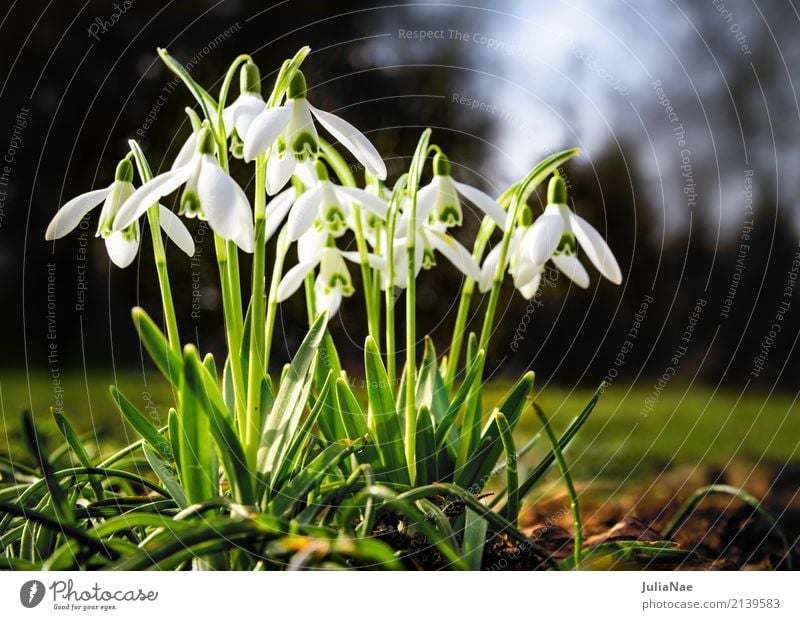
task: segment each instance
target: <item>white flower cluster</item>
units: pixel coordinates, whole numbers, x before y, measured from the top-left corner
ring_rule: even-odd
[[[218,140],[213,131],[219,122],[234,154],[236,140],[245,161],[260,160],[266,164],[265,192],[274,197],[266,207],[264,243],[284,225],[288,242],[297,242],[298,262],[282,278],[277,292],[278,302],[289,298],[318,267],[314,290],[317,310],[336,313],[342,299],[355,291],[346,262],[367,262],[379,274],[382,288],[408,286],[407,250],[411,234],[415,234],[415,272],[435,266],[437,251],[485,292],[506,266],[520,292],[528,299],[535,294],[546,262],[550,260],[577,285],[587,288],[590,278],[577,257],[578,245],[603,276],[615,283],[622,282],[621,270],[601,234],[568,208],[564,181],[557,175],[551,180],[545,212],[534,220],[526,206],[513,226],[505,265],[500,265],[502,253],[499,245],[490,251],[481,265],[449,232],[463,222],[461,199],[468,201],[505,231],[507,214],[497,201],[479,189],[452,179],[448,158],[436,148],[432,180],[417,192],[416,220],[412,223],[409,198],[401,200],[393,229],[393,239],[388,239],[389,189],[382,184],[388,172],[380,155],[363,133],[334,114],[317,109],[307,101],[305,76],[296,70],[277,105],[268,105],[261,96],[259,80],[253,80],[254,64],[243,68],[242,93],[223,113],[221,121],[214,116],[195,126],[171,168],[134,188],[131,156],[120,163],[113,183],[106,188],[85,193],[66,203],[57,213],[45,233],[48,240],[58,239],[74,229],[93,208],[103,203],[97,235],[104,237],[111,261],[122,268],[132,263],[139,248],[139,219],[152,208],[157,208],[160,225],[169,238],[188,255],[194,254],[193,239],[177,215],[158,202],[182,187],[180,215],[203,218],[220,238],[234,242],[245,252],[255,251],[254,212],[246,193],[221,164]],[[333,183],[322,151],[315,121],[366,168],[368,180],[365,189]],[[366,254],[339,249],[337,240],[358,226],[370,247]],[[389,266],[390,243],[394,264]]]

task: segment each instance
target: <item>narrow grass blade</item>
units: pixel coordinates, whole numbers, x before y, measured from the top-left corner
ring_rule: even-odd
[[[517,458],[515,445],[512,430],[503,412],[497,411],[494,416],[494,420],[499,432],[505,453],[507,488],[508,499],[505,509],[505,516],[511,523],[517,526],[519,509],[519,497],[517,463]]]
[[[56,424],[78,460],[83,467],[92,467],[93,463],[80,439],[68,421],[65,416],[51,408],[51,412],[54,418]],[[90,477],[89,480],[96,498],[99,499],[103,496],[102,484],[94,477]]]
[[[161,482],[164,487],[170,494],[175,503],[181,508],[186,508],[189,503],[183,488],[178,481],[174,472],[170,466],[153,450],[145,443],[143,446],[143,453],[151,468]]]
[[[168,461],[172,461],[174,457],[172,446],[150,422],[114,385],[109,387],[111,396],[120,412],[142,438],[154,448],[162,458]]]
[[[134,326],[145,348],[158,369],[171,384],[178,388],[180,380],[182,365],[181,359],[171,348],[165,336],[143,309],[135,306],[132,311]]]

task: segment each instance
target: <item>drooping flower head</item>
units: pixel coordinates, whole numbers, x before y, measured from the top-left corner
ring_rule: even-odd
[[[58,211],[46,230],[45,238],[50,241],[61,238],[76,228],[84,217],[93,209],[102,204],[96,235],[103,238],[110,258],[120,268],[128,267],[138,252],[140,238],[138,217],[134,218],[123,227],[115,230],[113,223],[121,207],[134,192],[133,179],[134,171],[130,160],[126,158],[118,164],[115,175],[115,179],[108,187],[79,195],[68,202]],[[178,247],[190,256],[194,254],[194,243],[191,236],[181,221],[171,210],[159,205],[160,224],[162,228]]]
[[[114,230],[121,230],[137,219],[154,203],[185,185],[181,201],[181,213],[187,217],[198,217],[207,221],[212,230],[226,240],[233,240],[244,252],[252,252],[254,247],[254,229],[253,216],[249,201],[243,190],[220,166],[215,156],[215,142],[212,132],[206,127],[200,127],[195,139],[196,150],[187,162],[180,154],[172,169],[155,177],[136,190],[125,202],[119,210],[114,222]]]
[[[244,159],[250,161],[263,154],[269,152],[267,164],[267,189],[270,194],[277,193],[291,178],[296,165],[315,159],[319,151],[319,137],[314,122],[314,118],[349,151],[372,174],[381,179],[386,179],[386,167],[377,150],[362,133],[349,123],[335,115],[315,108],[307,100],[307,84],[302,72],[296,71],[289,83],[285,102],[279,106],[265,109],[252,120],[244,137]]]

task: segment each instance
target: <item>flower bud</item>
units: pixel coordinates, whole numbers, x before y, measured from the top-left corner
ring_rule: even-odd
[[[257,65],[251,61],[247,61],[240,69],[240,92],[243,93],[247,92],[261,94],[261,81],[260,72]]]
[[[450,163],[448,157],[443,153],[439,152],[434,156],[433,163],[433,171],[434,175],[439,176],[450,176]]]
[[[521,207],[519,214],[517,222],[519,226],[524,227],[528,227],[532,225],[533,221],[533,217],[532,212],[529,206],[526,204]]]
[[[554,175],[550,180],[548,187],[548,191],[547,200],[548,204],[566,204],[568,199],[567,196],[567,190],[566,185],[563,179],[560,175]]]
[[[307,84],[304,75],[300,70],[296,71],[291,80],[287,92],[287,99],[305,99],[307,92]]]
[[[115,178],[116,181],[121,182],[132,183],[134,175],[133,166],[129,159],[122,159],[119,163],[116,169]]]
[[[202,127],[199,131],[197,139],[197,151],[202,154],[207,155],[213,155],[216,149],[216,143],[212,132],[206,127]]]
[[[325,164],[321,159],[317,159],[314,164],[315,172],[317,177],[319,181],[329,181],[329,174],[327,168]]]

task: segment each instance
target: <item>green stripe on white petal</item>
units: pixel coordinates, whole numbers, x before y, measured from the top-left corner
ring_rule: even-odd
[[[190,257],[194,255],[195,249],[193,238],[186,227],[177,215],[163,205],[159,205],[160,223],[161,227],[170,239],[186,254]]]
[[[348,267],[338,249],[331,247],[325,247],[322,254],[319,277],[327,288],[332,289],[337,289],[345,296],[349,296],[353,294],[354,290]]]
[[[566,223],[557,205],[548,205],[543,214],[536,219],[527,232],[523,240],[524,249],[533,263],[543,265],[555,252],[560,242]]]
[[[494,221],[501,230],[505,230],[506,213],[500,205],[486,193],[474,187],[454,180],[453,182],[458,192],[464,197],[471,202]]]
[[[620,284],[622,280],[622,274],[616,259],[600,233],[588,222],[576,214],[569,212],[570,223],[574,234],[586,255],[602,275],[615,284]]]
[[[319,211],[321,192],[320,186],[316,186],[302,194],[296,201],[293,207],[290,211],[287,224],[288,228],[287,232],[289,242],[295,241],[313,226],[313,222]]]
[[[590,282],[590,278],[586,270],[575,255],[561,254],[556,254],[551,259],[558,269],[577,285],[582,288],[588,288]]]
[[[467,249],[451,236],[426,226],[425,233],[427,239],[432,247],[441,253],[456,267],[469,278],[476,281],[481,279],[481,272],[478,264]]]
[[[244,143],[244,155],[245,161],[251,161],[268,150],[276,141],[291,119],[291,110],[285,106],[266,109],[252,120],[243,139]]]
[[[136,221],[153,205],[188,181],[193,173],[195,159],[187,165],[167,172],[155,177],[138,188],[125,202],[120,208],[114,220],[113,228],[118,231],[126,228]]]
[[[448,176],[437,176],[434,180],[438,180],[438,184],[433,206],[433,212],[434,220],[442,223],[449,227],[462,225],[463,219],[463,215],[457,191],[452,178]]]
[[[341,292],[338,288],[328,288],[322,278],[318,277],[315,282],[314,291],[315,289],[315,303],[317,315],[327,311],[329,317],[335,315],[340,307],[343,296]]]
[[[376,149],[363,133],[348,122],[333,114],[318,109],[308,104],[308,107],[323,127],[328,131],[362,163],[371,174],[381,180],[385,180],[387,175],[385,163]]]
[[[132,231],[115,231],[105,238],[106,249],[110,258],[115,265],[121,268],[125,268],[132,263],[138,252],[139,245],[138,230],[138,224],[134,224]]]
[[[277,294],[277,301],[280,302],[284,301],[297,291],[302,284],[306,276],[316,267],[316,263],[301,263],[294,266],[285,274],[278,287]]]
[[[102,203],[115,187],[116,181],[105,188],[82,194],[70,200],[60,208],[46,230],[45,239],[51,241],[62,237],[75,229],[83,218],[93,209]]]
[[[216,159],[210,155],[203,155],[201,168],[197,180],[197,192],[203,212],[212,230],[225,239],[234,241],[243,251],[252,253],[254,248],[254,232],[253,215],[248,198],[241,188],[219,165]]]

